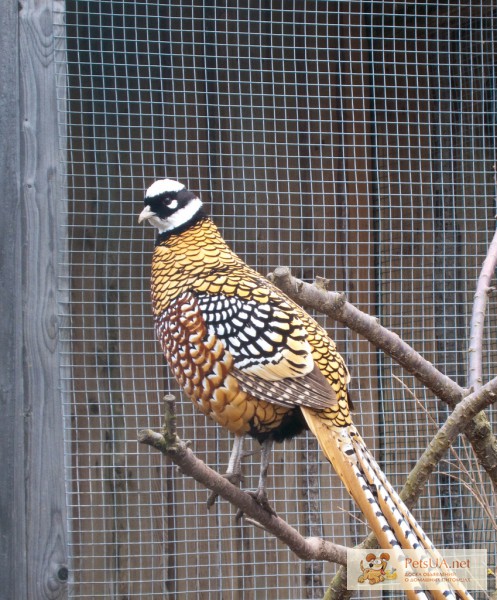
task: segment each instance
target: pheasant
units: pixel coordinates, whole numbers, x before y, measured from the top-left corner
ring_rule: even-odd
[[[433,545],[395,491],[372,456],[352,421],[347,386],[351,377],[336,345],[319,324],[268,280],[251,268],[228,247],[214,223],[208,216],[199,197],[174,180],[162,179],[148,187],[139,222],[147,221],[159,230],[152,262],[151,293],[156,332],[169,367],[186,394],[200,411],[234,434],[235,441],[226,476],[236,480],[240,473],[244,437],[248,435],[258,440],[262,448],[261,470],[256,499],[267,507],[265,484],[272,444],[292,438],[308,428],[315,435],[323,452],[366,517],[382,548],[423,549],[434,551]],[[454,591],[446,584],[440,584],[440,589],[427,593],[418,588],[406,592],[409,598],[472,598],[466,591]]]

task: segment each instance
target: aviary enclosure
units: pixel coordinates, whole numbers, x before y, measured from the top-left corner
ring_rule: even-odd
[[[286,265],[296,277],[310,282],[321,276],[357,307],[375,317],[461,386],[468,386],[469,326],[478,276],[497,224],[497,8],[493,2],[278,2],[243,0],[232,2],[101,1],[51,2],[57,98],[57,131],[63,174],[58,188],[63,217],[55,234],[61,240],[58,270],[60,338],[58,399],[62,402],[67,513],[61,526],[67,533],[67,582],[42,597],[97,598],[186,598],[236,600],[322,598],[337,565],[301,561],[272,536],[248,523],[234,521],[234,508],[222,500],[207,511],[208,492],[168,463],[161,455],[136,441],[140,428],[161,429],[164,393],[177,396],[178,431],[202,460],[219,472],[225,471],[232,441],[227,433],[197,414],[169,376],[154,337],[149,301],[149,275],[154,233],[136,223],[146,189],[157,177],[174,177],[201,195],[228,242],[247,262],[265,274]],[[331,333],[351,370],[356,422],[394,486],[398,489],[450,411],[432,392],[362,337],[331,319],[316,315]],[[305,436],[276,449],[270,473],[270,497],[277,512],[304,535],[317,535],[348,546],[358,544],[368,532],[349,497],[310,437]],[[437,546],[487,548],[491,570],[496,565],[495,491],[467,441],[461,436],[430,479],[414,511]],[[484,339],[484,381],[496,375],[496,300],[489,296]],[[245,487],[255,486],[258,470],[257,443],[245,463]],[[487,411],[495,433],[495,410]],[[495,576],[489,573],[489,590],[495,589]]]

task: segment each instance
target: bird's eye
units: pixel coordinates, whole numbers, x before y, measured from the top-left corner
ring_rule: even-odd
[[[178,201],[174,198],[166,198],[164,201],[164,206],[170,210],[175,210],[178,206]]]

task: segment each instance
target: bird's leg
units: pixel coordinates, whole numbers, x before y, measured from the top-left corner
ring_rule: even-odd
[[[267,439],[261,442],[261,456],[259,480],[257,490],[246,492],[249,494],[265,509],[272,514],[276,516],[276,513],[270,505],[267,494],[266,487],[267,476],[268,472],[273,444],[273,440]],[[236,520],[240,519],[243,514],[243,512],[239,510],[236,516]]]
[[[225,476],[233,483],[240,483],[242,476],[242,463],[244,442],[245,438],[243,434],[241,435],[235,435],[235,438],[227,469]]]
[[[257,491],[255,496],[258,502],[267,507],[269,506],[266,488],[266,484],[272,449],[273,445],[273,441],[271,439],[267,439],[261,443],[261,458],[259,479]]]
[[[244,440],[244,435],[235,435],[235,438],[226,473],[222,476],[235,485],[239,485],[242,479],[242,464]],[[207,507],[211,508],[219,495],[212,491],[207,501]]]

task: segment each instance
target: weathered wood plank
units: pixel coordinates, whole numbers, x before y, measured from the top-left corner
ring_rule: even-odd
[[[25,0],[19,3],[19,17],[21,141],[22,269],[22,320],[24,405],[25,421],[24,440],[26,453],[24,468],[26,534],[25,538],[26,592],[23,598],[58,599],[67,597],[67,554],[62,415],[60,397],[60,333],[58,283],[58,269],[61,233],[61,195],[63,179],[60,166],[54,52],[53,10],[62,8],[59,2],[51,0]]]
[[[25,519],[24,513],[25,493],[23,473],[23,419],[21,359],[21,337],[22,325],[19,301],[21,290],[20,238],[19,171],[19,78],[17,54],[18,43],[17,8],[15,2],[3,2],[0,14],[0,82],[0,164],[0,191],[4,216],[0,221],[0,304],[1,308],[0,327],[0,409],[2,417],[0,421],[0,454],[2,461],[2,472],[0,488],[0,520],[2,524],[0,539],[0,589],[5,598],[26,598],[24,553]]]

